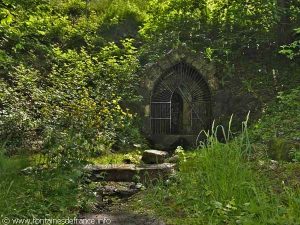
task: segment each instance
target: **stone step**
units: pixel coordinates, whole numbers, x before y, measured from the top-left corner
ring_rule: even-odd
[[[166,159],[168,156],[168,152],[164,151],[156,150],[145,150],[143,153],[142,157],[142,161],[147,164],[157,164],[164,163]]]
[[[158,179],[164,179],[175,172],[175,164],[169,163],[164,163],[162,164],[148,164],[144,165],[126,164],[94,165],[87,165],[84,169],[87,174],[88,178],[92,181],[104,181],[127,182],[139,182],[144,183]]]
[[[110,208],[116,205],[122,204],[122,202],[126,202],[132,196],[140,191],[145,189],[145,188],[141,183],[127,182],[101,181],[103,182],[95,182],[95,186],[93,190],[93,192],[96,198],[97,202],[94,209],[97,212],[107,212],[111,211]]]

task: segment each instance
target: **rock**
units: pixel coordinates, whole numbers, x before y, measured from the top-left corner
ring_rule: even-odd
[[[293,159],[293,152],[300,151],[300,143],[295,142],[281,138],[273,138],[275,139],[271,139],[268,144],[268,156],[272,159],[278,161],[292,161]]]
[[[133,182],[107,182],[107,184],[98,188],[97,192],[101,195],[104,196],[116,196],[122,198],[127,198],[131,196],[140,191]]]
[[[142,189],[143,188],[143,184],[139,183],[138,182],[135,186],[136,189]]]
[[[274,160],[270,160],[270,164],[269,168],[272,170],[276,170],[279,166],[279,163],[278,162]]]
[[[145,150],[143,153],[142,157],[142,161],[145,163],[150,164],[156,164],[163,163],[167,157],[168,156],[168,152],[156,150]]]
[[[27,175],[32,173],[33,171],[33,167],[29,167],[25,168],[21,170],[21,174]]]
[[[140,166],[133,164],[124,164],[118,165],[114,164],[108,165],[87,165],[84,169],[87,173],[89,177],[89,180],[94,181],[104,181],[127,182],[138,181],[143,183],[157,179],[163,178],[167,177],[175,172],[175,164],[167,163],[162,164],[148,164]]]
[[[141,148],[143,146],[140,144],[134,144],[132,145],[136,148]]]

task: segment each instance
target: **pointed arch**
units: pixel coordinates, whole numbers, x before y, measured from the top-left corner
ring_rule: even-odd
[[[168,69],[156,80],[150,98],[150,125],[152,134],[197,134],[202,129],[206,129],[211,121],[211,92],[208,84],[204,78],[194,67],[183,61],[181,61]],[[183,103],[181,107],[178,107],[176,112],[174,105],[181,104],[175,100],[178,99],[182,99]],[[181,98],[173,98],[174,93]],[[176,119],[182,118],[182,121],[173,121]],[[174,114],[182,115],[179,117],[175,117]],[[178,127],[173,127],[178,125]]]

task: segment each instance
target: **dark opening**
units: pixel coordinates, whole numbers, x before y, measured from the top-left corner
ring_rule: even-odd
[[[181,129],[182,131],[183,123],[183,100],[180,94],[177,93],[177,91],[175,91],[172,97],[171,102],[171,133],[174,134],[180,134]]]

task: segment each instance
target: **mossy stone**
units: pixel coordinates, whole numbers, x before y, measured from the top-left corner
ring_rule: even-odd
[[[271,159],[281,161],[292,161],[293,159],[293,155],[292,153],[296,151],[300,151],[300,143],[292,142],[292,141],[281,138],[273,138],[275,139],[271,139],[268,144],[268,155]]]

